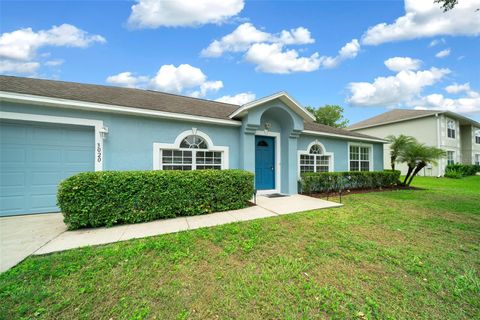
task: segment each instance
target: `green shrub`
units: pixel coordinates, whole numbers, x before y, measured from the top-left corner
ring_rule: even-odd
[[[158,219],[198,215],[213,212],[244,208],[253,195],[253,174],[243,170],[199,170],[197,171],[109,171],[80,173],[65,180],[60,184],[58,192],[58,204],[70,229],[75,229],[86,227],[110,226],[115,224],[144,222]]]
[[[480,172],[480,165],[468,165],[462,164],[456,163],[458,164],[450,164],[446,166],[445,173],[444,177],[455,178],[460,178],[466,176],[470,176],[474,175],[478,172]],[[460,177],[457,176],[460,175]]]
[[[300,186],[301,191],[305,193],[320,192],[326,192],[350,189],[361,189],[387,187],[393,186],[399,184],[400,171],[395,171],[388,170],[384,171],[377,171],[369,172],[365,171],[361,172],[328,172],[306,173],[301,173]]]
[[[446,172],[444,176],[444,177],[449,178],[456,179],[460,179],[464,176],[463,175],[461,172],[455,171],[449,171],[451,172]]]

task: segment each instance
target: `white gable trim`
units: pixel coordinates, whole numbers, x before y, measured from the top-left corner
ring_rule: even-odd
[[[243,105],[232,113],[229,117],[232,119],[238,116],[243,116],[248,110],[265,103],[276,99],[280,99],[283,102],[305,120],[309,121],[310,120],[315,120],[315,117],[285,92],[280,92],[251,102],[250,102]]]
[[[322,132],[306,130],[305,130],[301,133],[304,134],[313,135],[317,136],[336,137],[344,139],[354,140],[365,141],[377,142],[387,144],[385,143],[389,143],[385,140],[381,139],[368,138],[358,137],[346,135],[337,134]]]

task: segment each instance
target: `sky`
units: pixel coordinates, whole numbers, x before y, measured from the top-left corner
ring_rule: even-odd
[[[242,104],[281,91],[286,91],[302,105],[315,107],[331,104],[342,105],[351,124],[394,108],[450,110],[480,121],[480,9],[480,0],[460,0],[456,8],[445,13],[433,0],[377,1],[285,1],[203,0],[189,1],[140,0],[136,1],[1,1],[0,6],[0,70],[2,74],[155,90],[238,104]]]

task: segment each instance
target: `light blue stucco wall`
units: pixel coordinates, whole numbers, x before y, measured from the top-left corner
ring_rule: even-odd
[[[373,167],[374,171],[381,171],[384,169],[383,158],[383,144],[374,142],[354,140],[308,135],[303,134],[299,137],[298,148],[300,150],[307,150],[308,145],[316,140],[323,144],[327,152],[334,152],[334,166],[333,171],[348,171],[348,143],[362,144],[371,145],[373,148]]]
[[[279,100],[274,100],[250,110],[242,120],[242,126],[229,126],[186,121],[171,120],[149,117],[118,114],[14,103],[2,101],[0,105],[0,110],[9,112],[92,119],[104,121],[104,126],[109,127],[109,132],[104,142],[104,170],[151,170],[153,166],[153,143],[173,143],[179,134],[194,127],[208,135],[216,146],[229,146],[229,167],[255,171],[255,134],[268,134],[268,132],[276,132],[280,134],[281,155],[280,159],[281,165],[280,175],[281,179],[281,192],[288,194],[293,194],[297,192],[298,172],[298,150],[306,150],[308,144],[317,139],[325,146],[327,152],[334,152],[334,171],[346,171],[348,167],[348,139],[329,138],[302,134],[303,126],[303,119]],[[373,145],[374,170],[383,170],[383,145],[380,143],[364,142]],[[272,125],[265,133],[265,126],[267,122]],[[350,141],[357,143],[357,139]]]
[[[0,110],[10,112],[47,115],[52,116],[83,118],[104,121],[104,126],[108,127],[109,132],[104,142],[104,170],[153,170],[153,143],[174,143],[176,137],[181,133],[194,127],[210,136],[214,145],[229,147],[229,168],[239,168],[239,137],[240,127],[224,126],[192,122],[160,119],[156,118],[77,110],[70,109],[19,104],[2,101],[0,105]]]

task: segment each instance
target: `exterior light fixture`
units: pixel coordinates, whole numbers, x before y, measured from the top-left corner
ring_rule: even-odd
[[[107,135],[109,131],[108,132],[108,127],[102,127],[99,131],[100,135],[102,139],[106,139]]]

